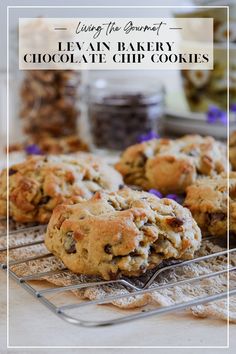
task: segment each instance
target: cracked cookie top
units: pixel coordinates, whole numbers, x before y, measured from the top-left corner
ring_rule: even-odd
[[[128,276],[138,276],[155,267],[165,259],[176,258],[188,259],[193,257],[194,251],[199,248],[201,240],[201,233],[189,210],[170,199],[162,199],[145,192],[134,191],[128,188],[124,188],[115,193],[98,192],[88,201],[73,205],[62,205],[56,208],[49,223],[45,240],[46,247],[64,262],[67,267],[74,272],[91,275],[99,275],[105,279],[114,279],[123,275]]]

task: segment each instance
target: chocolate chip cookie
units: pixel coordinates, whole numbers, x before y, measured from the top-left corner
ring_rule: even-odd
[[[226,173],[221,175],[212,177],[204,177],[200,179],[194,184],[187,188],[187,193],[184,205],[190,209],[194,218],[197,222],[202,231],[203,235],[223,236],[227,234],[227,205],[228,201],[227,184],[227,177]],[[229,179],[229,232],[236,233],[236,172],[230,172]]]
[[[165,194],[170,193],[183,193],[188,186],[195,182],[199,175],[216,175],[226,171],[227,164],[226,153],[226,147],[221,143],[210,137],[202,137],[198,135],[188,135],[175,140],[167,139],[155,139],[131,146],[124,151],[119,161],[116,165],[117,170],[122,174],[126,183],[128,184],[140,186],[145,190],[156,189]]]
[[[98,192],[88,201],[72,205],[61,205],[55,208],[49,223],[45,239],[45,243],[48,250],[61,259],[72,272],[90,275],[98,275],[105,279],[115,279],[123,275],[131,277],[140,275],[160,264],[163,260],[172,258],[179,259],[191,259],[195,251],[200,247],[201,233],[189,210],[170,199],[161,199],[149,193],[132,190],[128,188],[124,188],[116,192],[111,193],[103,192]]]
[[[90,154],[83,153],[79,153],[74,157],[62,155],[58,156],[33,156],[21,163],[12,166],[9,170],[9,214],[12,219],[19,222],[32,222],[47,223],[51,215],[52,211],[58,204],[65,203],[75,203],[81,200],[88,199],[98,190],[105,189],[112,191],[117,190],[122,183],[122,178],[118,172],[112,167],[107,164],[101,159]],[[5,168],[0,175],[0,216],[6,216],[7,212],[7,208],[6,204],[7,198],[7,171]]]

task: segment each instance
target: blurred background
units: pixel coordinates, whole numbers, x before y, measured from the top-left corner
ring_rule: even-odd
[[[197,8],[193,6],[213,6],[230,5],[230,48],[229,52],[230,126],[233,130],[236,122],[236,0],[220,1],[205,0],[181,1],[182,8],[174,8],[180,5],[179,0],[166,0],[164,6],[173,6],[173,8],[146,9],[130,8],[89,9],[53,8],[34,7],[31,1],[21,1],[20,5],[31,6],[31,8],[11,8],[9,14],[9,126],[10,151],[25,149],[28,153],[43,152],[65,153],[80,150],[113,151],[117,152],[147,136],[176,136],[188,133],[199,133],[205,135],[212,135],[220,139],[226,139],[227,115],[227,12],[225,8]],[[18,17],[177,17],[214,17],[214,70],[209,71],[203,70],[109,71],[22,71],[18,70]],[[0,55],[0,144],[2,149],[6,144],[6,56]],[[16,0],[2,2],[1,21],[2,45],[6,49],[6,6],[16,6],[20,3]],[[116,5],[109,1],[77,1],[67,1],[67,6],[77,6]],[[119,1],[119,6],[144,6],[143,0],[129,1]],[[55,2],[39,0],[37,5],[44,6],[55,5]],[[156,1],[147,1],[146,6],[158,5]],[[56,6],[64,6],[66,2],[58,0]]]

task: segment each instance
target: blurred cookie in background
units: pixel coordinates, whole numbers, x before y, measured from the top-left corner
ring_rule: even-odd
[[[199,177],[204,175],[209,176],[216,175],[227,171],[227,165],[226,146],[222,143],[209,136],[205,137],[198,135],[187,135],[177,139],[154,139],[138,144],[133,145],[126,149],[122,154],[120,160],[116,165],[117,170],[123,175],[124,180],[127,184],[141,186],[144,190],[155,189],[165,194],[170,193],[175,193],[179,194],[184,193],[187,187],[195,182]]]
[[[211,177],[203,177],[187,188],[187,194],[184,202],[184,206],[190,209],[194,218],[198,224],[202,231],[203,235],[208,236],[210,235],[215,236],[226,236],[227,232],[227,205],[229,201],[229,232],[236,233],[236,172],[231,172],[229,176],[229,197],[227,190],[227,174]]]

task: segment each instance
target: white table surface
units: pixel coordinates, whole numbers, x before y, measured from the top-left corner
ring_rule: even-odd
[[[95,328],[88,329],[71,325],[58,318],[23,289],[12,280],[10,280],[9,287],[10,298],[9,315],[9,337],[11,346],[222,346],[226,345],[226,323],[222,321],[210,319],[202,319],[196,318],[184,312],[166,315],[149,317],[149,318],[111,327]],[[0,270],[0,353],[49,353],[48,349],[39,350],[35,349],[4,349],[6,346],[6,274]],[[212,353],[216,354],[224,352],[233,353],[236,346],[236,325],[230,325],[230,349],[193,349],[189,348],[181,349],[175,349],[174,353],[207,353]],[[50,353],[94,353],[95,349],[67,349],[51,349]],[[162,354],[172,353],[173,349],[168,348],[166,349],[154,349]],[[127,348],[121,349],[112,349],[113,352],[126,353],[132,350]],[[132,349],[140,353],[145,353],[152,349],[143,348],[138,349]],[[111,349],[107,348],[96,349],[101,353],[110,353]]]

